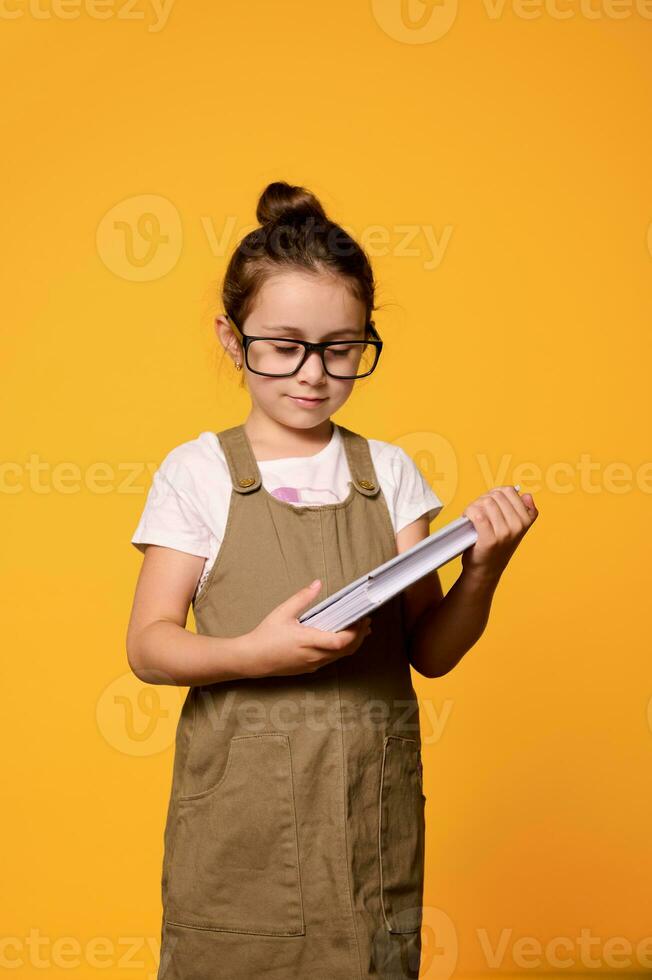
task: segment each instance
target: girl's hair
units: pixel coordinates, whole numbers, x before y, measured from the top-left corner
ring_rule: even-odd
[[[314,274],[329,274],[344,279],[353,295],[364,303],[367,321],[375,308],[375,282],[369,258],[363,248],[342,228],[328,218],[319,200],[306,188],[278,181],[268,184],[259,199],[255,215],[260,225],[241,240],[228,263],[222,287],[223,310],[240,326],[244,323],[263,284],[273,276],[296,270]]]

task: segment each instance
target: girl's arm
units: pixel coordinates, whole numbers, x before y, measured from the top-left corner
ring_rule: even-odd
[[[351,655],[358,649],[368,632],[369,616],[336,633],[324,631],[299,623],[298,616],[313,604],[319,582],[304,587],[270,611],[252,631],[236,637],[224,638],[194,633],[185,628],[187,615],[205,559],[170,548],[148,544],[136,588],[126,641],[129,665],[138,678],[147,683],[197,686],[235,679],[312,672],[340,657]]]
[[[198,685],[242,677],[246,658],[242,647],[245,637],[221,638],[193,633],[185,628],[189,606],[206,559],[173,549],[156,545],[147,545],[137,584],[127,632],[126,644],[129,666],[140,680],[154,684]]]
[[[502,573],[519,542],[538,515],[531,495],[525,494],[522,499],[513,487],[499,487],[483,495],[467,507],[463,513],[471,519],[478,533],[478,541],[462,555],[463,571],[444,598],[436,571],[425,577],[405,591],[404,596],[410,664],[426,677],[442,676],[451,670],[482,635],[487,623],[494,593]],[[428,535],[428,523],[425,515],[397,534],[399,553]]]

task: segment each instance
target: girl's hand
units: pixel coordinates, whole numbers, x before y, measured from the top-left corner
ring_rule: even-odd
[[[365,617],[345,629],[335,632],[322,630],[299,623],[298,616],[313,605],[320,586],[306,586],[271,611],[245,638],[247,657],[247,676],[290,675],[316,671],[319,667],[356,651],[370,631],[370,616]]]
[[[532,495],[527,493],[521,497],[513,486],[501,486],[493,489],[468,505],[462,514],[471,520],[478,534],[477,542],[462,553],[462,563],[464,572],[478,575],[484,579],[497,581],[521,540],[538,515]]]

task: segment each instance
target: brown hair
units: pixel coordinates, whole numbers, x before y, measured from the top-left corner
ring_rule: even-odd
[[[363,248],[340,226],[328,218],[319,200],[306,188],[278,181],[268,184],[259,199],[255,215],[260,225],[241,240],[228,263],[221,291],[223,307],[227,314],[241,327],[251,311],[257,294],[266,280],[285,271],[300,270],[317,274],[330,274],[344,279],[355,297],[364,303],[367,321],[375,308],[375,282],[369,258]]]

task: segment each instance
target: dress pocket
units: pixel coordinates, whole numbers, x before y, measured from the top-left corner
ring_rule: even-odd
[[[425,835],[425,820],[420,747],[416,740],[389,734],[384,740],[380,785],[379,814],[379,851],[381,903],[387,929],[393,933],[406,933],[419,931],[421,927],[424,873]]]
[[[263,733],[231,737],[225,768],[218,782],[203,792],[177,797],[175,829],[172,842],[165,919],[172,924],[203,929],[266,935],[305,935],[305,929],[300,879],[297,831],[289,735],[281,733]]]

